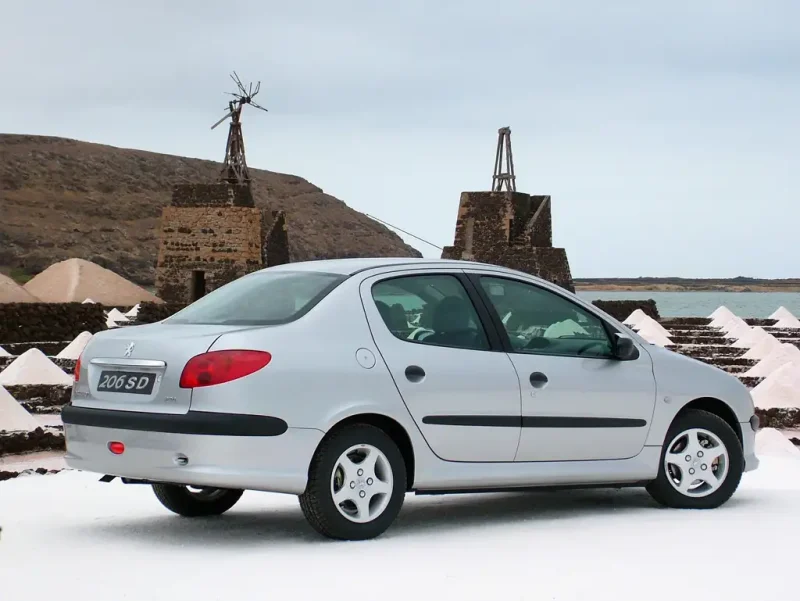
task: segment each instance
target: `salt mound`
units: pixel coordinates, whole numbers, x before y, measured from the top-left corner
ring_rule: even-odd
[[[724,306],[720,306],[707,317],[712,320],[716,319],[720,317],[725,317],[736,316],[728,308]]]
[[[735,316],[735,317],[727,321],[721,329],[724,333],[726,338],[737,339],[744,337],[751,329],[749,325],[742,319]]]
[[[124,314],[126,317],[133,318],[137,317],[140,308],[140,304],[137,303],[134,307]]]
[[[83,302],[82,300],[82,304],[96,304],[95,301],[90,298],[86,298]]]
[[[8,357],[12,356],[11,354],[7,352],[4,348],[0,347],[0,357]]]
[[[113,308],[108,312],[107,317],[112,320],[116,322],[125,322],[129,321],[128,317],[117,309]]]
[[[80,259],[69,259],[52,265],[25,284],[24,288],[42,301],[55,303],[76,302],[89,298],[99,303],[112,306],[129,306],[142,301],[162,302],[158,298],[146,290],[107,269],[91,262]]]
[[[645,322],[638,331],[638,334],[648,342],[662,347],[672,345],[672,341],[662,331],[654,326],[661,326],[654,320],[651,322]]]
[[[765,337],[769,335],[764,329],[758,326],[752,328],[742,337],[737,340],[732,346],[739,348],[746,348],[748,349],[753,347]]]
[[[718,328],[722,326],[729,320],[737,316],[730,310],[723,306],[716,310],[720,313],[713,317],[710,326]]]
[[[780,318],[777,322],[773,327],[777,328],[781,328],[792,329],[800,328],[800,319],[792,315]]]
[[[649,316],[645,315],[645,317],[641,320],[639,322],[635,328],[638,331],[645,327],[649,330],[655,332],[659,332],[663,336],[668,338],[672,334],[667,330],[656,320]]]
[[[771,319],[780,320],[784,318],[790,318],[795,317],[790,311],[783,306],[781,306],[767,318]]]
[[[624,324],[630,326],[634,326],[638,325],[641,320],[649,316],[641,309],[635,309],[623,322]]]
[[[792,344],[783,343],[758,362],[743,374],[746,377],[767,377],[782,366],[788,363],[794,363],[800,366],[800,349]]]
[[[16,432],[17,431],[32,431],[38,428],[39,425],[35,418],[18,402],[12,396],[1,384],[0,387],[0,431]]]
[[[0,273],[0,303],[17,303],[40,302],[37,298],[23,287],[19,285],[12,279]]]
[[[90,332],[84,331],[77,336],[72,342],[59,353],[58,353],[56,357],[62,359],[78,360],[86,345],[93,336]]]
[[[781,348],[782,344],[778,339],[768,333],[763,339],[759,341],[744,354],[742,358],[749,359],[754,359],[759,360],[767,357],[770,353]]]
[[[575,321],[571,319],[566,319],[566,320],[555,323],[548,327],[543,334],[545,338],[555,338],[574,335],[577,334],[586,335],[589,333]]]
[[[73,378],[68,375],[54,363],[39,349],[33,348],[22,354],[0,373],[0,385],[8,386],[17,385],[62,385],[67,386],[73,384]]]
[[[761,409],[782,408],[800,408],[800,366],[793,363],[787,363],[773,372],[754,388],[751,393],[756,406]]]
[[[791,442],[785,435],[775,428],[766,428],[761,430],[756,434],[755,441],[755,452],[757,456],[767,455],[772,456],[794,457],[800,460],[800,449]]]

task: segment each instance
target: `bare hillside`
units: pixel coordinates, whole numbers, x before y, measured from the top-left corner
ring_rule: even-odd
[[[73,257],[90,260],[145,286],[153,283],[158,243],[156,235],[162,207],[169,203],[173,183],[196,181],[215,181],[221,166],[215,162],[120,148],[52,137],[0,134],[0,265],[35,273],[58,261]],[[365,256],[421,256],[397,235],[300,177],[251,169],[257,205],[286,211],[293,260]]]

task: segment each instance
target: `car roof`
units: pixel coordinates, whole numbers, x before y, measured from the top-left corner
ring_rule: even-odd
[[[293,262],[268,268],[271,271],[311,271],[333,273],[344,275],[351,275],[365,270],[407,265],[412,268],[425,266],[436,267],[447,267],[466,268],[471,267],[490,268],[510,272],[514,271],[495,265],[469,261],[432,258],[398,257],[377,257],[371,258],[326,259],[297,262]]]

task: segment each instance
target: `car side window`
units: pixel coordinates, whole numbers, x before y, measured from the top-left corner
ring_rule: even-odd
[[[605,358],[613,356],[613,346],[602,321],[594,315],[559,295],[539,287],[510,279],[482,276],[480,280],[481,286],[499,317],[507,334],[514,352],[568,356]]]
[[[372,286],[372,297],[387,327],[395,337],[414,343],[477,350],[490,350],[489,341],[473,304],[462,284],[454,275],[420,275],[397,277],[380,281]]]

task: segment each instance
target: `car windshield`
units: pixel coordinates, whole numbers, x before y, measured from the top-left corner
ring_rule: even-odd
[[[167,324],[251,325],[276,325],[294,321],[309,311],[347,277],[339,274],[308,272],[277,271],[257,273],[243,277],[213,291],[167,319]]]

